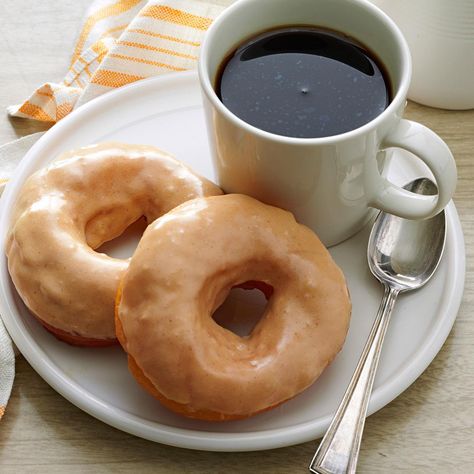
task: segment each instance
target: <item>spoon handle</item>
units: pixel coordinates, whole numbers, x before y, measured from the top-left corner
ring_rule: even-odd
[[[384,339],[391,315],[399,290],[385,286],[385,292],[374,323],[358,364],[338,409],[310,464],[309,469],[313,474],[352,474],[356,472],[357,461],[368,404]]]

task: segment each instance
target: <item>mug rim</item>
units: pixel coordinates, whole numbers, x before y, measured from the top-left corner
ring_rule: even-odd
[[[215,108],[235,125],[261,138],[286,144],[305,145],[324,145],[351,139],[364,134],[377,127],[387,118],[396,114],[399,107],[406,99],[411,79],[412,69],[411,54],[406,40],[398,27],[392,19],[378,7],[368,0],[340,0],[350,5],[355,3],[370,11],[393,34],[401,52],[402,66],[402,76],[401,81],[393,98],[388,106],[384,111],[362,126],[346,132],[325,137],[302,138],[281,135],[263,130],[244,121],[228,109],[219,98],[212,85],[207,68],[207,59],[210,53],[213,38],[223,22],[233,15],[236,10],[255,3],[259,0],[239,0],[228,7],[213,21],[206,34],[200,50],[198,65],[198,73],[201,89]],[[332,0],[318,0],[328,2]]]

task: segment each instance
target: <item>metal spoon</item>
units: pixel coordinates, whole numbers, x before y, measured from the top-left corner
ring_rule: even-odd
[[[436,216],[422,221],[412,221],[381,212],[375,222],[370,235],[368,247],[368,261],[371,272],[384,286],[384,295],[376,318],[356,369],[337,411],[310,464],[309,469],[314,474],[350,474],[355,473],[368,404],[384,339],[394,304],[399,293],[420,288],[432,277],[441,259],[445,242],[445,211]],[[419,194],[432,195],[437,193],[436,185],[426,178],[420,178],[406,185],[405,189]]]

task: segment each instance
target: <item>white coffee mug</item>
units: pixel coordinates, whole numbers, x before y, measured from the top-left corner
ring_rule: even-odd
[[[292,211],[298,221],[312,228],[327,246],[337,244],[355,233],[370,219],[372,207],[407,218],[418,219],[434,215],[444,208],[454,193],[456,181],[456,166],[449,148],[436,134],[421,124],[400,118],[404,109],[411,76],[411,59],[407,44],[394,22],[384,13],[366,0],[240,0],[223,12],[211,26],[202,45],[199,66],[199,74],[213,159],[219,183],[226,192],[247,194],[263,201]],[[295,138],[277,135],[259,129],[238,118],[223,105],[214,89],[219,68],[227,56],[249,38],[272,28],[291,25],[313,25],[332,29],[353,37],[366,46],[380,59],[387,71],[392,84],[393,98],[390,104],[380,115],[361,127],[339,135],[320,138]],[[435,177],[438,187],[438,196],[423,196],[411,193],[395,185],[382,176],[383,150],[390,147],[400,147],[413,153],[426,163]]]

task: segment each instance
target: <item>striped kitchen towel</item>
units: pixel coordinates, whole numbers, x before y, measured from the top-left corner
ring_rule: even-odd
[[[47,83],[36,89],[30,97],[21,104],[8,107],[8,113],[13,116],[54,123],[58,121],[82,104],[108,91],[141,79],[161,74],[196,68],[199,48],[206,30],[214,19],[233,0],[93,0],[73,51],[69,69],[61,83]],[[15,369],[12,343],[0,318],[0,418],[2,417],[11,392]],[[40,133],[0,147],[0,193],[13,172],[16,165],[26,151],[40,137]]]
[[[95,97],[113,89],[144,78],[175,71],[181,71],[196,68],[199,48],[206,30],[214,19],[230,1],[165,0],[95,0],[89,10],[73,51],[70,68],[61,83],[49,82],[41,86],[22,104],[8,107],[9,114],[16,117],[23,117],[48,122],[57,122],[77,107]]]
[[[15,371],[15,359],[12,343],[0,317],[0,419],[1,419],[5,411],[6,406],[11,393],[11,390],[13,383]]]

